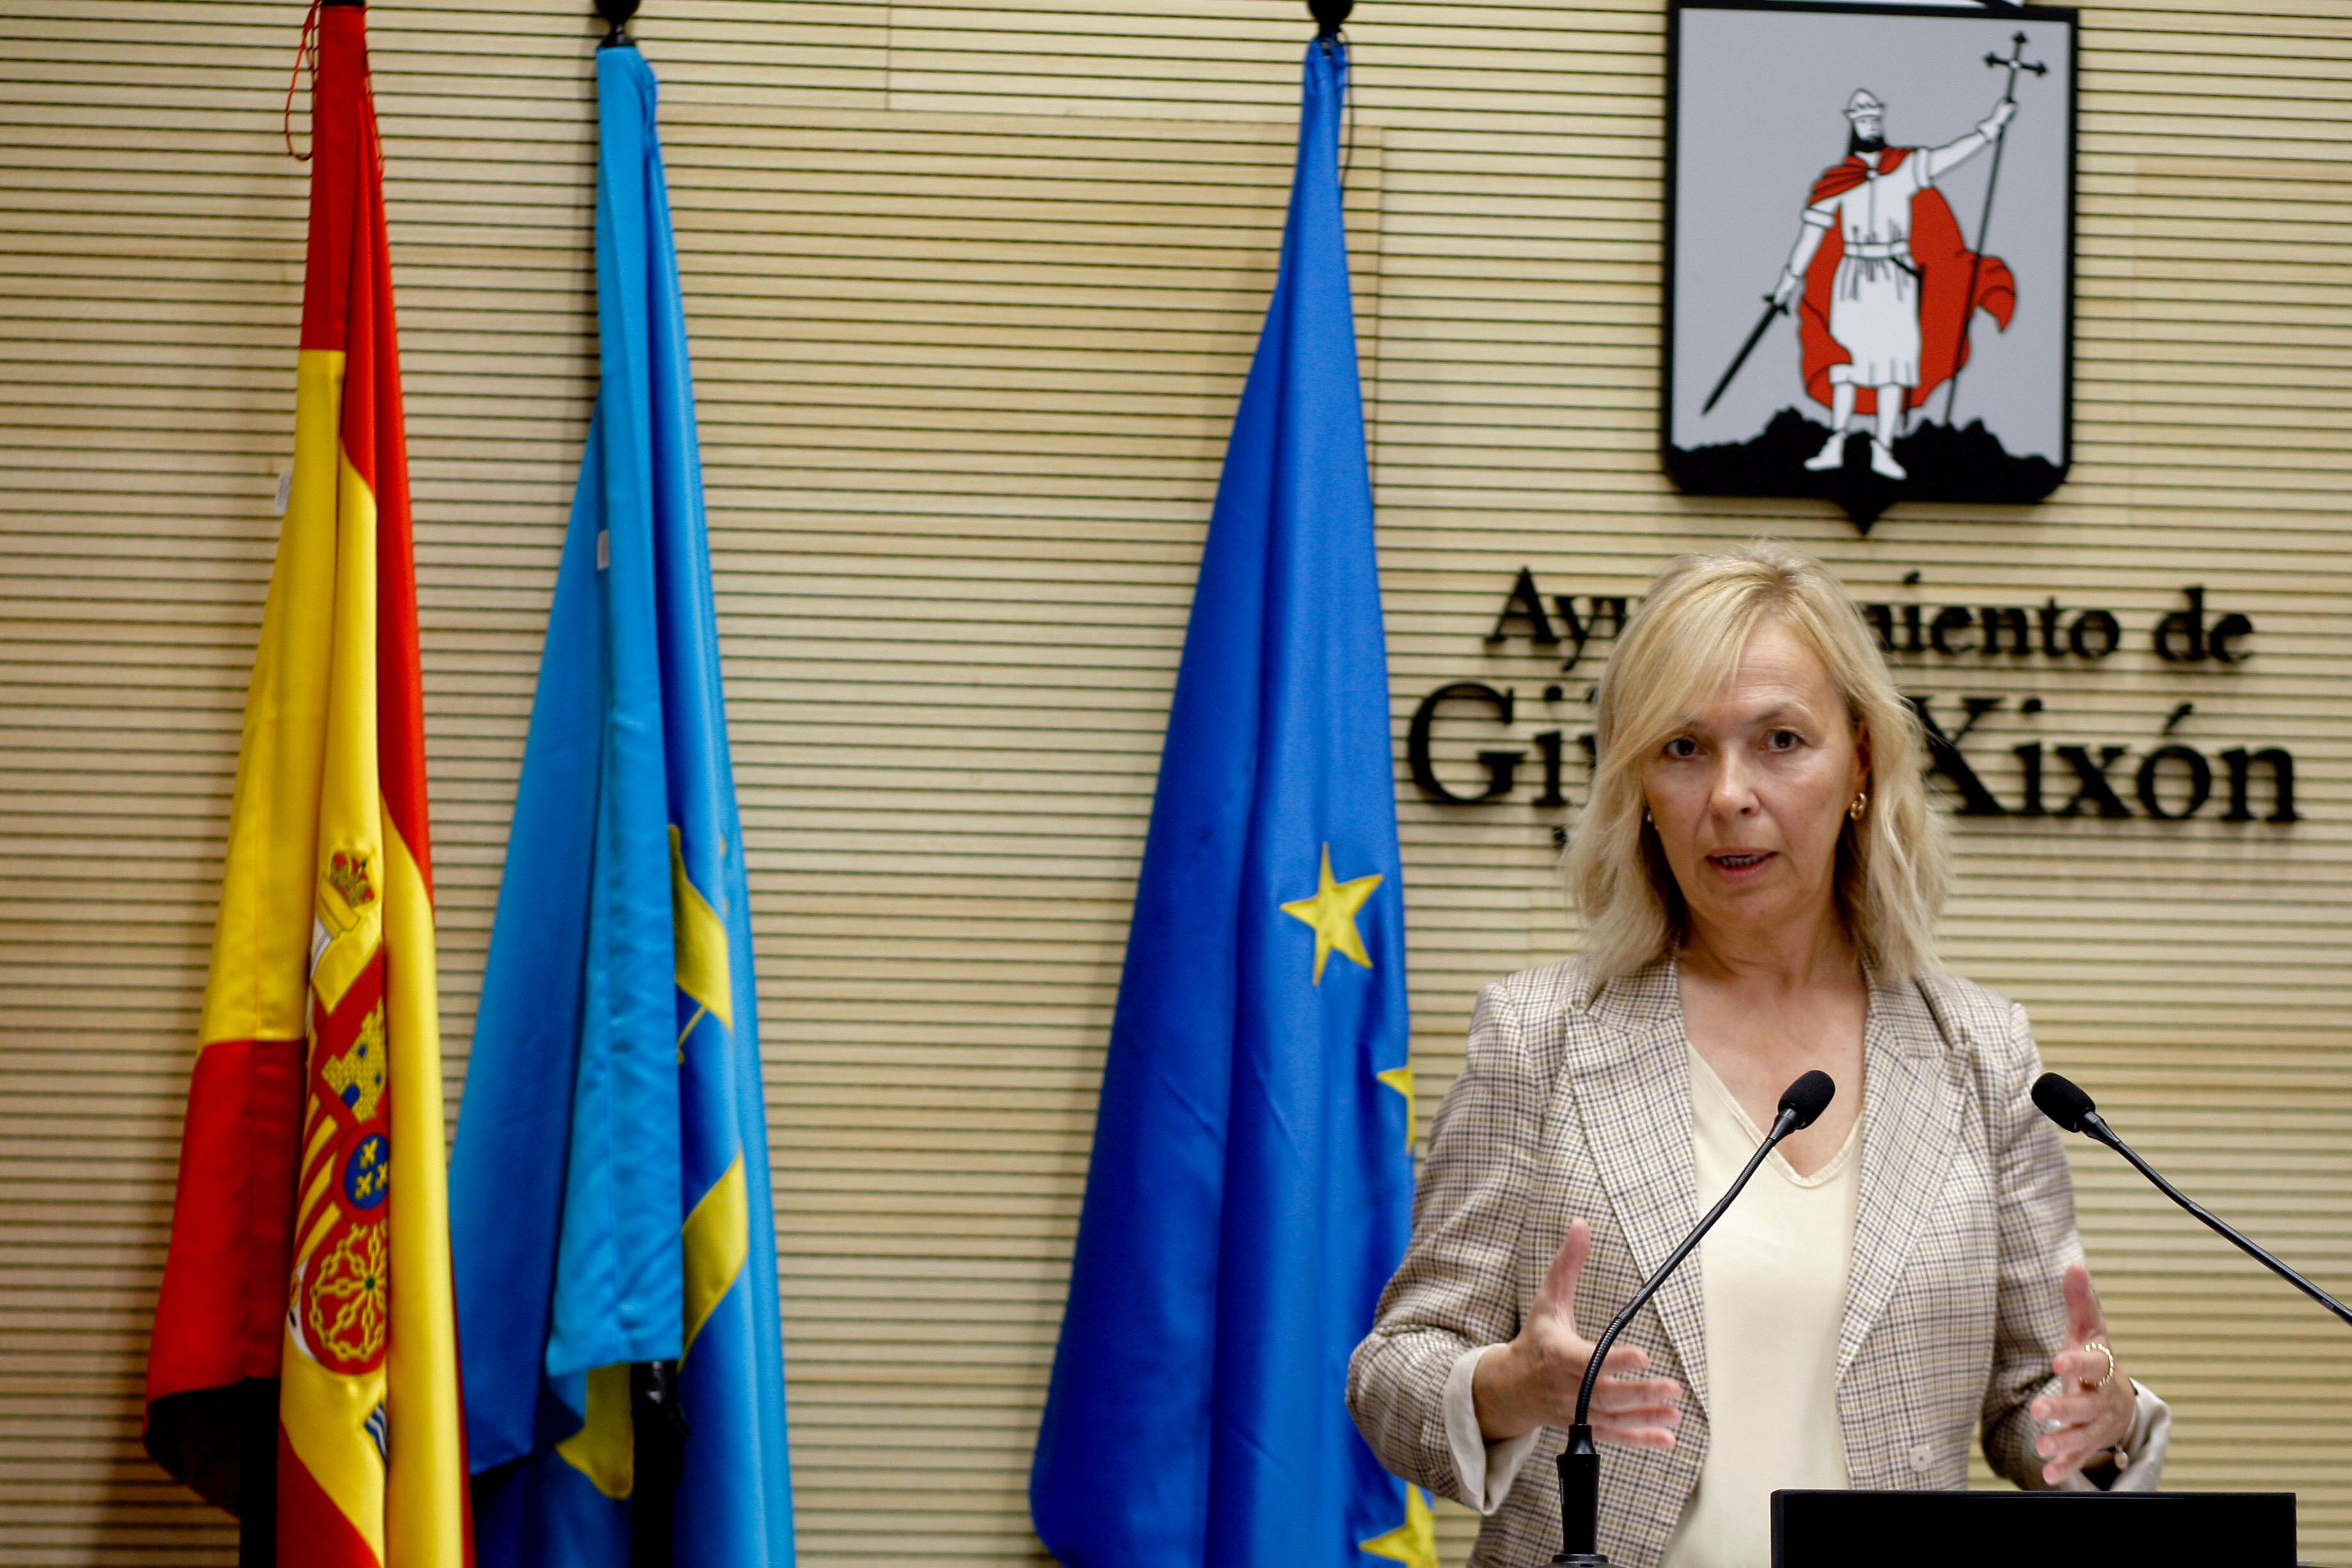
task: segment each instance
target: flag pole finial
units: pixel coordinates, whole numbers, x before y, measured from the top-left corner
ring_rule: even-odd
[[[1341,28],[1353,8],[1354,0],[1308,0],[1308,9],[1318,24],[1318,39],[1328,43],[1338,37]]]
[[[632,47],[632,41],[626,34],[626,25],[638,10],[640,0],[595,0],[595,8],[608,25],[608,31],[599,47]]]

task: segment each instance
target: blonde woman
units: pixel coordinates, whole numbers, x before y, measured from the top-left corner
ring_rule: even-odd
[[[1932,931],[1949,876],[1940,825],[1924,792],[1924,741],[1854,605],[1823,566],[1790,546],[1761,542],[1675,562],[1654,584],[1615,652],[1597,698],[1597,769],[1565,866],[1587,935],[1583,956],[1488,985],[1475,1007],[1466,1065],[1435,1119],[1409,1248],[1351,1364],[1348,1398],[1363,1436],[1392,1471],[1486,1514],[1474,1564],[1541,1565],[1559,1545],[1554,1465],[1596,1334],[1739,1171],[1790,1080],[1819,1068],[1839,1085],[1827,1113],[1783,1144],[1692,1258],[1633,1321],[1605,1365],[1592,1420],[1604,1447],[1601,1546],[1621,1568],[1767,1568],[1769,1493],[1779,1488],[1959,1489],[1976,1433],[1992,1467],[2024,1488],[2154,1487],[2170,1421],[2163,1403],[2120,1371],[2075,1236],[2073,1193],[2055,1132],[2027,1100],[2041,1064],[2021,1008],[1935,965]]]

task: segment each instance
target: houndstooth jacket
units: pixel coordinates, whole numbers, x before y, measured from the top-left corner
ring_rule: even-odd
[[[1973,1429],[1994,1468],[2025,1487],[2042,1488],[2027,1402],[2047,1387],[2068,1327],[2062,1271],[2079,1253],[2071,1183],[2055,1131],[2028,1100],[2041,1064],[2021,1008],[1943,972],[1873,988],[1865,1033],[1860,1192],[1834,1394],[1852,1485],[1863,1489],[1963,1488]],[[1441,1404],[1448,1372],[1467,1349],[1510,1340],[1574,1216],[1591,1221],[1593,1244],[1576,1294],[1579,1326],[1596,1333],[1703,1214],[1696,1185],[1688,1062],[1674,967],[1665,963],[1595,989],[1574,959],[1488,985],[1475,1007],[1465,1067],[1437,1113],[1419,1186],[1411,1244],[1349,1367],[1348,1403],[1365,1438],[1388,1468],[1430,1490],[1462,1500]],[[1625,1568],[1654,1568],[1696,1485],[1708,1438],[1702,1278],[1694,1254],[1628,1327],[1624,1338],[1688,1391],[1675,1450],[1604,1447],[1600,1547]],[[1549,1429],[1479,1538],[1473,1568],[1516,1568],[1547,1563],[1560,1541],[1554,1463],[1566,1434]]]

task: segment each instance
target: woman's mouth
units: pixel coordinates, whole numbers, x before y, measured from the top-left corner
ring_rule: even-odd
[[[1748,880],[1759,873],[1774,857],[1771,851],[1743,851],[1708,855],[1707,860],[1720,874],[1733,880]]]

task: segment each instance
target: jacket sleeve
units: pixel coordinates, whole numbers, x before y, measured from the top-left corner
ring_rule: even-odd
[[[2009,1038],[1988,1059],[1985,1110],[1998,1177],[1999,1278],[1993,1363],[1981,1406],[1981,1434],[1986,1458],[1993,1469],[2026,1489],[2051,1489],[2042,1478],[2029,1403],[2057,1384],[2051,1363],[2063,1347],[2069,1321],[2062,1280],[2067,1265],[2082,1258],[2071,1179],[2057,1130],[2031,1102],[2030,1090],[2042,1066],[2022,1007],[2011,1004]]]
[[[1465,1065],[1435,1116],[1416,1194],[1412,1232],[1404,1258],[1381,1297],[1372,1331],[1352,1353],[1348,1382],[1348,1405],[1368,1445],[1391,1472],[1475,1509],[1482,1500],[1465,1497],[1447,1440],[1444,1397],[1448,1375],[1466,1351],[1512,1339],[1519,1325],[1512,1260],[1527,1212],[1543,1091],[1511,996],[1500,984],[1485,988],[1474,1015]]]

